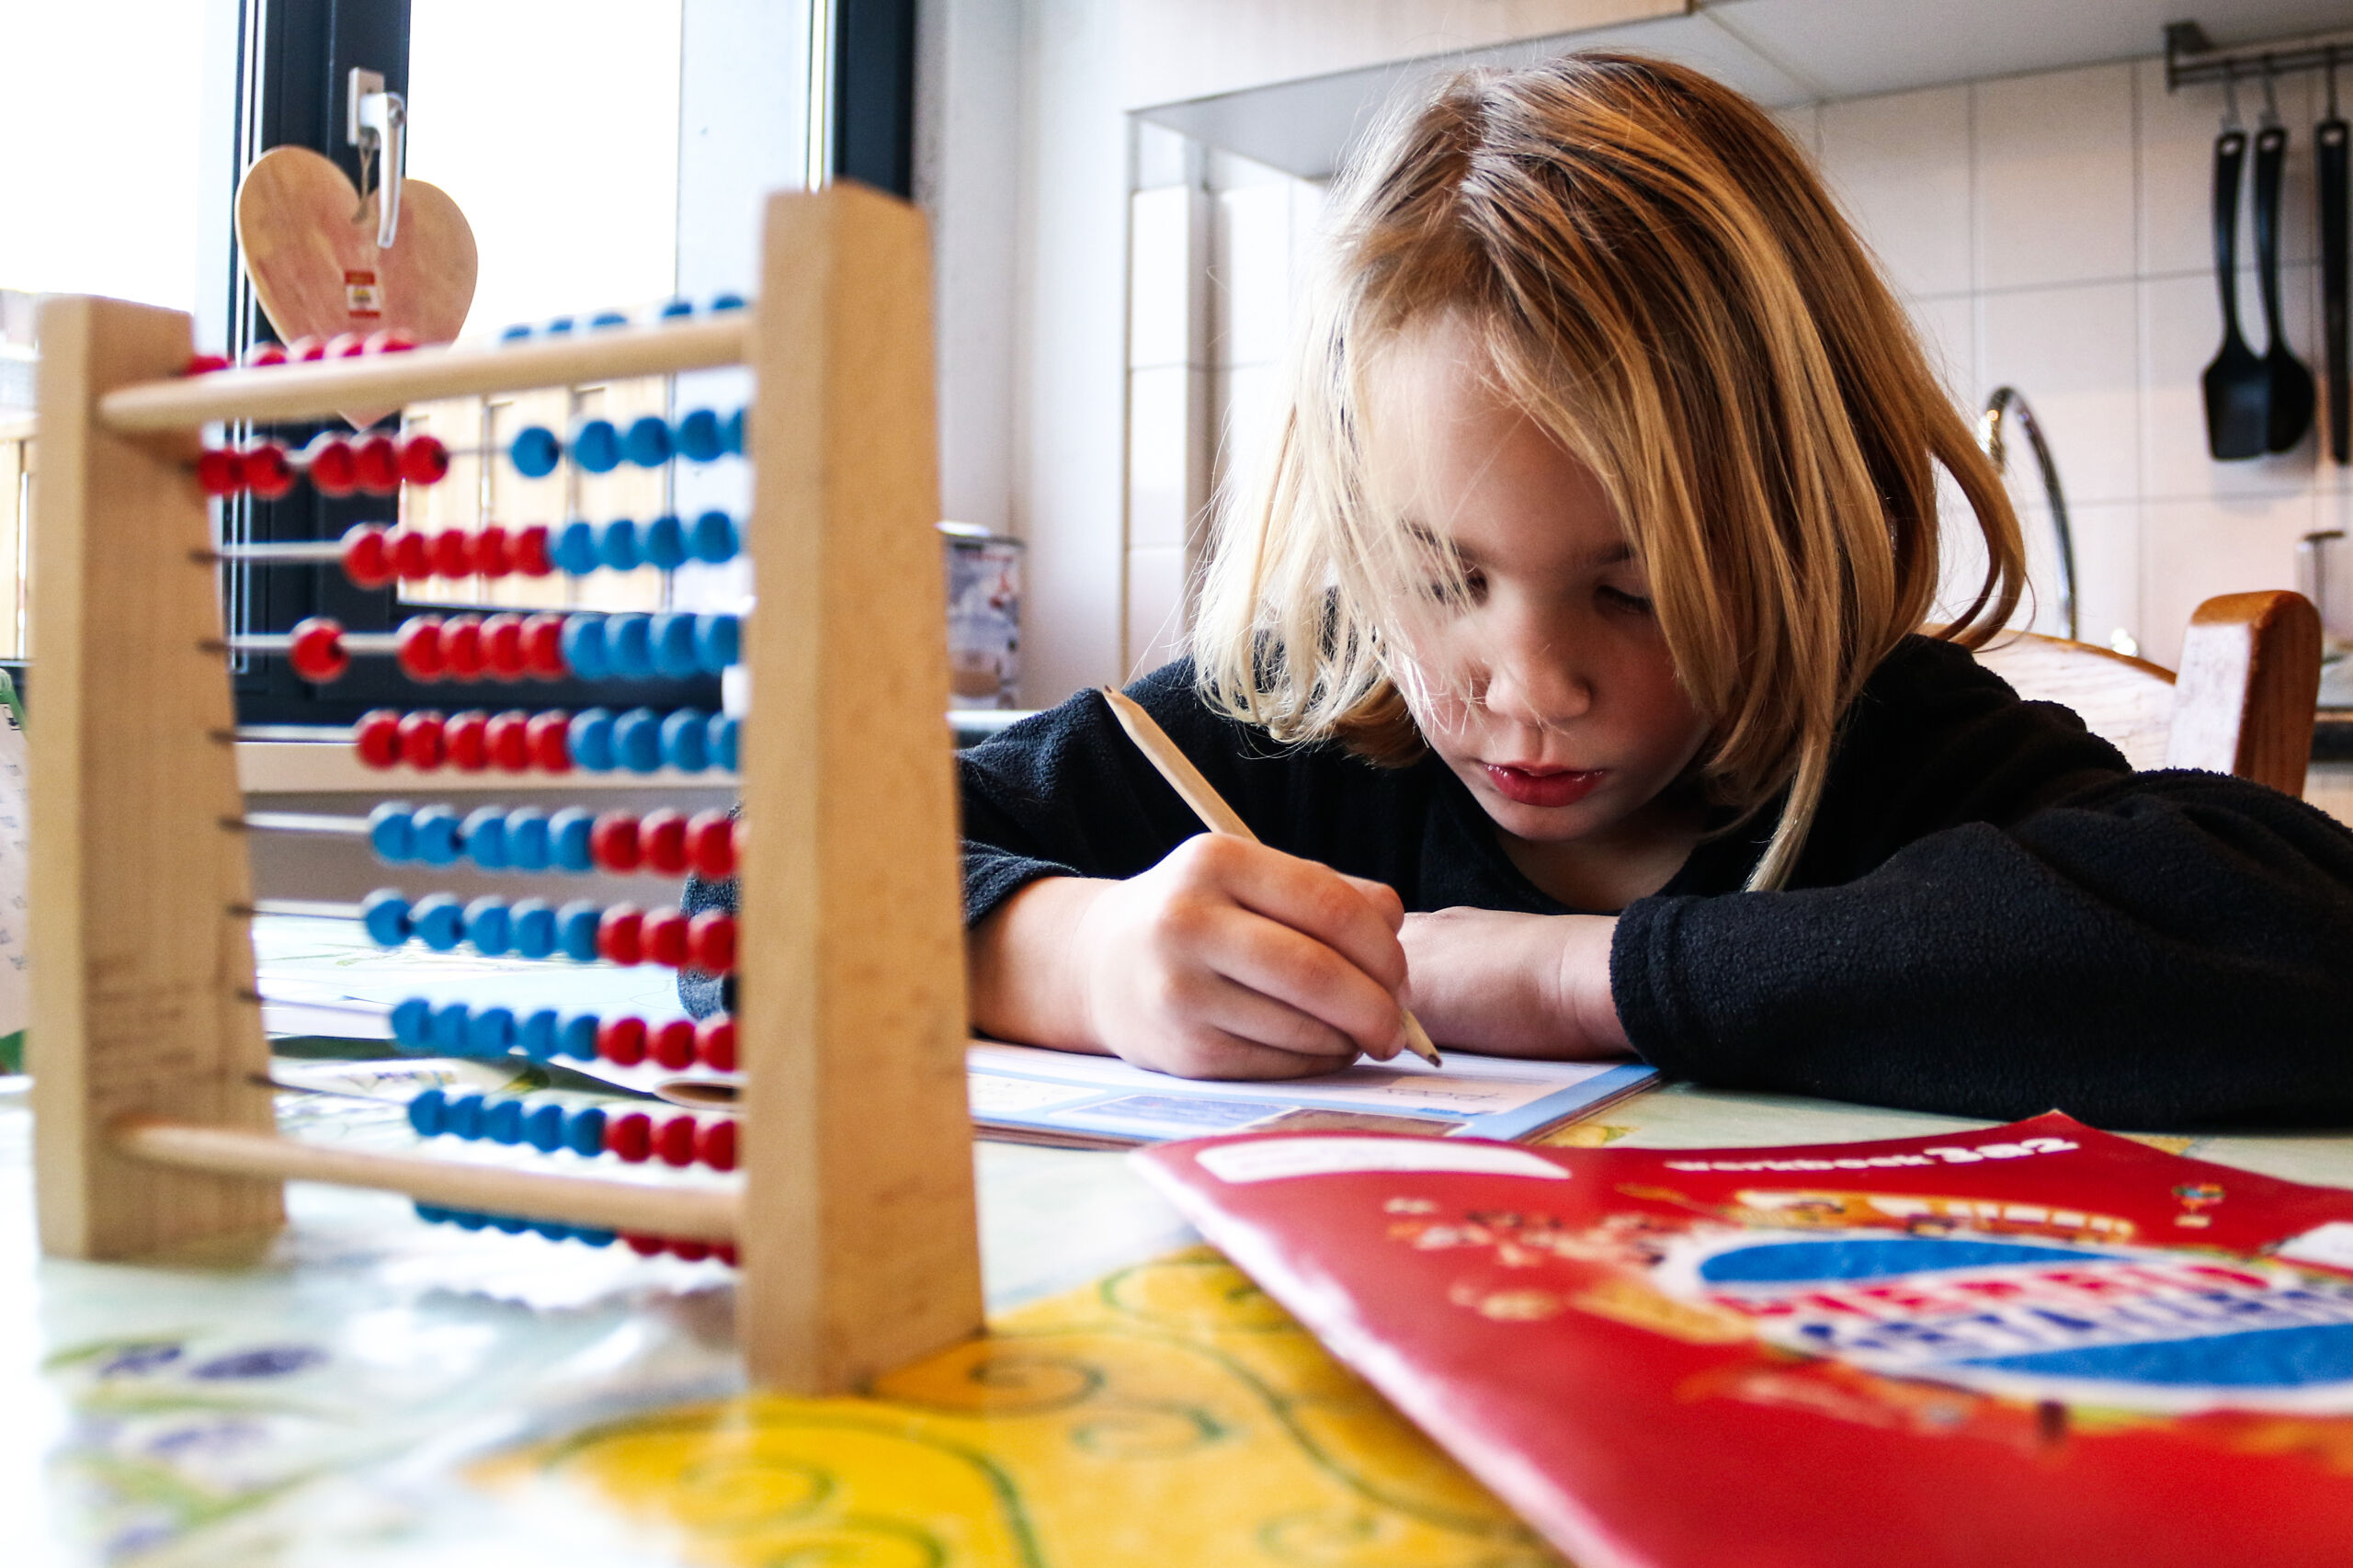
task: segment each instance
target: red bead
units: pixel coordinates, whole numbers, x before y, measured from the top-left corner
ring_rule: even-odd
[[[358,462],[352,443],[339,437],[324,437],[313,442],[306,451],[308,472],[313,487],[322,494],[337,498],[349,495],[356,490],[358,481]]]
[[[361,335],[347,332],[332,335],[324,346],[321,358],[333,359],[358,358],[365,352],[366,338]]]
[[[685,967],[688,955],[688,918],[681,910],[671,908],[646,913],[642,925],[642,940],[644,961],[672,969]]]
[[[242,477],[244,487],[259,499],[271,500],[281,498],[292,490],[296,478],[295,470],[286,448],[276,442],[262,442],[247,446],[242,452]]]
[[[692,1116],[671,1117],[662,1124],[654,1139],[654,1153],[664,1163],[674,1167],[685,1167],[694,1163],[698,1128]]]
[[[569,772],[572,767],[569,750],[570,714],[561,710],[551,710],[534,715],[528,725],[527,735],[533,762],[542,771],[560,774]]]
[[[526,674],[527,663],[522,636],[523,617],[509,613],[497,613],[485,619],[481,622],[480,640],[484,669],[493,678],[503,681],[518,680]]]
[[[605,1144],[607,1151],[630,1163],[640,1163],[647,1159],[651,1152],[652,1125],[650,1117],[642,1112],[631,1112],[608,1119],[606,1125]],[[636,1246],[636,1239],[632,1237],[631,1244]]]
[[[712,1244],[701,1241],[682,1239],[667,1242],[668,1252],[682,1261],[690,1262],[701,1261],[712,1256]]]
[[[676,1018],[666,1021],[652,1033],[648,1049],[650,1057],[660,1065],[670,1070],[682,1070],[694,1065],[696,1059],[696,1028],[693,1019]]]
[[[647,1055],[648,1031],[644,1021],[632,1016],[606,1018],[600,1023],[597,1033],[597,1051],[600,1058],[618,1066],[635,1066],[643,1062]]]
[[[530,525],[515,532],[512,542],[513,570],[520,574],[536,577],[550,575],[554,570],[551,551],[549,528],[544,525]]]
[[[733,916],[724,911],[709,910],[694,915],[687,929],[686,966],[709,974],[725,974],[733,971],[736,954],[736,924]]]
[[[416,346],[415,339],[407,333],[396,328],[384,328],[370,334],[364,339],[363,349],[368,354],[392,353],[412,351]]]
[[[639,821],[639,836],[646,866],[655,873],[666,876],[684,876],[689,869],[687,837],[688,821],[679,812],[665,808],[649,812]]]
[[[715,1071],[734,1072],[737,1066],[736,1026],[731,1015],[716,1015],[704,1019],[697,1026],[696,1047],[698,1057],[703,1065]]]
[[[288,358],[285,347],[270,341],[254,344],[244,355],[243,363],[249,368],[260,368],[285,364]]]
[[[614,811],[601,813],[592,826],[590,846],[593,859],[600,869],[616,872],[636,871],[642,862],[642,853],[637,819],[629,812]]]
[[[735,867],[734,824],[723,811],[711,810],[699,812],[686,822],[684,831],[686,859],[693,873],[707,879],[722,879],[732,875]]]
[[[504,771],[520,773],[529,770],[530,760],[528,727],[530,716],[521,710],[509,710],[493,716],[487,722],[485,735],[487,750],[494,767]]]
[[[428,537],[427,547],[433,575],[452,580],[473,575],[473,555],[472,536],[464,529],[441,529]]]
[[[195,470],[198,485],[208,496],[224,496],[239,493],[244,486],[243,454],[232,449],[207,449],[199,454]]]
[[[724,1172],[734,1170],[737,1163],[738,1123],[733,1119],[718,1119],[700,1128],[696,1153],[700,1163],[714,1170]]]
[[[348,671],[351,660],[343,640],[343,628],[332,619],[313,617],[303,619],[293,628],[288,660],[299,677],[314,684],[332,682]]]
[[[396,634],[396,659],[402,670],[411,678],[422,682],[438,681],[446,670],[442,642],[442,623],[438,616],[416,616],[403,623]],[[394,559],[399,560],[400,540],[395,538]]]
[[[530,676],[541,679],[562,679],[571,673],[561,643],[565,617],[558,614],[541,612],[526,618],[521,626],[524,669]]]
[[[635,965],[642,960],[642,915],[634,905],[624,903],[608,907],[602,913],[597,932],[597,949],[601,957],[616,964]]]
[[[408,712],[398,721],[401,761],[422,771],[438,768],[446,758],[445,721],[439,712],[428,709]]]
[[[348,580],[362,589],[377,589],[389,585],[395,576],[387,542],[388,529],[377,525],[358,525],[348,530],[342,540],[342,565]]]
[[[353,447],[357,486],[362,493],[381,496],[394,494],[399,488],[400,470],[398,449],[390,437],[380,435],[361,437]]]
[[[379,709],[364,713],[356,723],[354,733],[355,750],[362,764],[371,768],[385,769],[393,767],[401,758],[401,715],[393,710]]]
[[[429,435],[412,435],[404,440],[399,447],[399,470],[401,478],[413,484],[428,485],[440,482],[447,475],[450,460],[446,446],[438,438]]]
[[[208,374],[227,369],[231,362],[223,356],[209,353],[199,353],[192,356],[186,368],[185,373],[191,376]]]
[[[476,574],[487,577],[502,577],[513,571],[511,539],[506,530],[496,524],[488,524],[472,535],[473,567]]]
[[[324,358],[324,342],[316,336],[301,335],[284,346],[284,360],[290,362],[315,362]]]
[[[668,1250],[669,1244],[661,1238],[634,1233],[623,1233],[620,1239],[634,1252],[642,1256],[650,1257],[661,1255]]]
[[[444,732],[450,765],[462,771],[474,772],[486,771],[490,762],[487,739],[488,714],[481,710],[467,710],[451,715]]]
[[[441,639],[441,654],[447,675],[453,679],[469,682],[481,678],[486,666],[485,653],[483,642],[483,622],[480,617],[470,615],[454,616],[444,622]]]
[[[711,1256],[731,1267],[736,1267],[738,1259],[737,1248],[733,1243],[712,1243],[711,1247]]]

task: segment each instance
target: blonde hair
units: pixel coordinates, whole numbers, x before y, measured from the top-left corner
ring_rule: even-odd
[[[1494,383],[1597,476],[1648,575],[1677,678],[1711,726],[1693,767],[1711,801],[1747,815],[1789,794],[1751,888],[1779,888],[1789,879],[1818,807],[1842,716],[1875,666],[1932,611],[1940,551],[1932,460],[1949,471],[1974,512],[1989,562],[1972,603],[1937,635],[1976,648],[2011,618],[2025,577],[2019,528],[1998,479],[1926,361],[1904,315],[1799,151],[1753,102],[1692,70],[1657,60],[1594,51],[1506,73],[1464,74],[1403,115],[1341,181],[1324,273],[1312,295],[1287,419],[1256,491],[1224,506],[1191,639],[1206,700],[1287,742],[1341,741],[1376,762],[1401,766],[1425,750],[1401,686],[1415,679],[1398,620],[1428,577],[1427,552],[1374,503],[1367,483],[1363,426],[1380,352],[1408,329],[1452,313],[1484,352]]]

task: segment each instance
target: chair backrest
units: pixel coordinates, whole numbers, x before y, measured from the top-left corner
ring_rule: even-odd
[[[2090,644],[2029,633],[2006,635],[1976,656],[2027,698],[2061,703],[2077,712],[2091,731],[2114,743],[2135,768],[2184,767],[2235,774],[2295,796],[2303,793],[2314,716],[2321,651],[2320,618],[2309,601],[2290,591],[2221,595],[2198,606],[2185,637],[2180,673]]]

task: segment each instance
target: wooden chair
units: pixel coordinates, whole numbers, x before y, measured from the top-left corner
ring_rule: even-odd
[[[2310,758],[2321,654],[2321,625],[2313,604],[2293,591],[2268,591],[2217,596],[2198,606],[2186,634],[2180,672],[2091,644],[2032,633],[2006,634],[1976,656],[2028,699],[2058,702],[2079,713],[2090,730],[2115,744],[2135,768],[2177,767],[2230,773],[2301,798]]]

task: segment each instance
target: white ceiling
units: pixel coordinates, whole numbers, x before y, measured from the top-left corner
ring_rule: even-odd
[[[1395,90],[1415,79],[1470,63],[1523,63],[1570,47],[1631,48],[1680,61],[1707,71],[1770,107],[1862,97],[1947,83],[2052,70],[2162,52],[2162,30],[2168,22],[2194,18],[2222,49],[2353,27],[2353,0],[1701,0],[1692,14],[1282,84],[1140,111],[1142,118],[1210,144],[1306,177],[1327,176]]]

